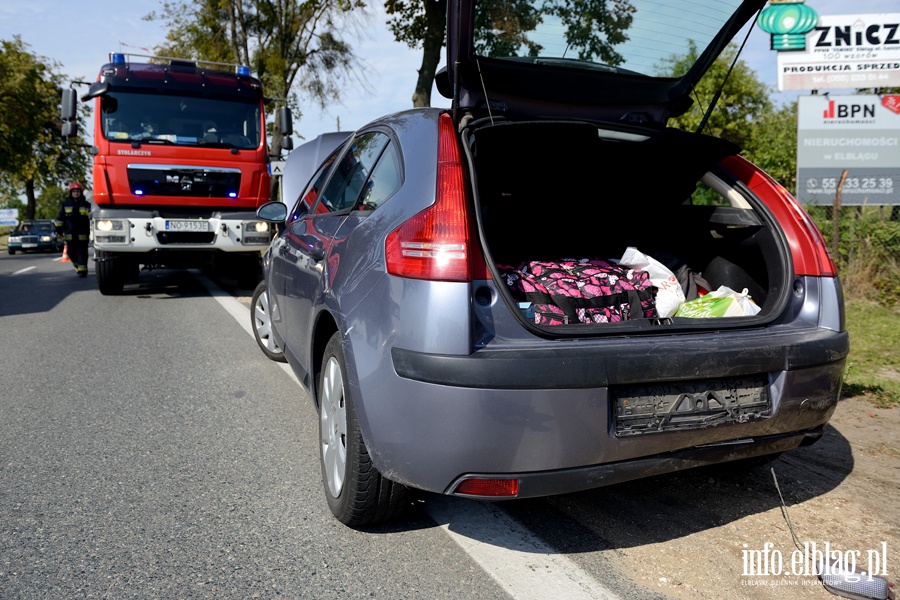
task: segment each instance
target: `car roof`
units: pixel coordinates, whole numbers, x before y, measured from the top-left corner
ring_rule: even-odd
[[[331,132],[321,134],[314,139],[295,148],[288,156],[285,162],[282,180],[282,197],[285,203],[291,205],[305,189],[309,181],[325,158],[351,135],[351,132]]]
[[[439,93],[453,99],[455,107],[467,110],[490,110],[516,117],[550,117],[598,118],[603,120],[662,123],[690,108],[692,88],[739,31],[765,4],[766,0],[636,0],[579,4],[583,11],[574,15],[567,0],[524,0],[518,3],[499,3],[492,0],[449,0],[448,19],[447,68],[438,85]]]

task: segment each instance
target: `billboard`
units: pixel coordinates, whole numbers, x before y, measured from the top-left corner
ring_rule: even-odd
[[[13,227],[18,225],[18,208],[5,208],[0,210],[0,226],[13,226]]]
[[[813,95],[798,97],[797,176],[797,199],[804,204],[832,205],[843,170],[849,171],[842,191],[842,205],[900,205],[900,95],[843,95],[839,96]]]
[[[863,15],[819,15],[815,26],[805,34],[805,46],[801,43],[795,48],[786,46],[777,53],[778,91],[900,87],[900,13]],[[773,49],[780,38],[773,33]],[[767,25],[766,31],[775,28]],[[772,5],[780,8],[788,5]]]

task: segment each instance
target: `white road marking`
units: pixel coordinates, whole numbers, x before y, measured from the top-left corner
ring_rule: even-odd
[[[603,586],[575,563],[542,542],[539,538],[512,519],[494,504],[434,495],[425,503],[425,511],[456,544],[515,600],[617,600],[618,596]],[[197,277],[222,307],[253,337],[249,314],[249,307],[239,302],[206,277],[197,274]],[[276,363],[295,380],[300,383],[286,363]]]
[[[536,536],[512,519],[495,504],[440,496],[428,497],[425,510],[447,534],[455,542],[515,600],[614,600],[619,597],[603,586],[575,563],[545,544]]]
[[[18,275],[32,270],[36,268],[37,267],[31,266],[19,270],[12,273],[12,275]]]

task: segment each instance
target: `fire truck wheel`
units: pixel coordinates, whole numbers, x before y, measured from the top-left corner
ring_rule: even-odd
[[[99,291],[104,295],[115,295],[121,293],[124,285],[124,273],[121,264],[118,263],[116,255],[105,251],[95,250],[96,270]]]

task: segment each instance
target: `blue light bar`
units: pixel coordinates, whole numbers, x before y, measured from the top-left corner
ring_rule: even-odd
[[[251,72],[250,67],[248,66],[243,66],[243,65],[237,67],[237,74],[243,76],[250,76]]]
[[[115,64],[124,64],[126,63],[125,54],[121,53],[113,53],[112,56],[112,63]]]
[[[236,198],[238,194],[235,192],[229,192],[228,195],[231,198]]]
[[[135,195],[141,196],[144,193],[143,190],[139,189],[135,189],[134,191]]]

